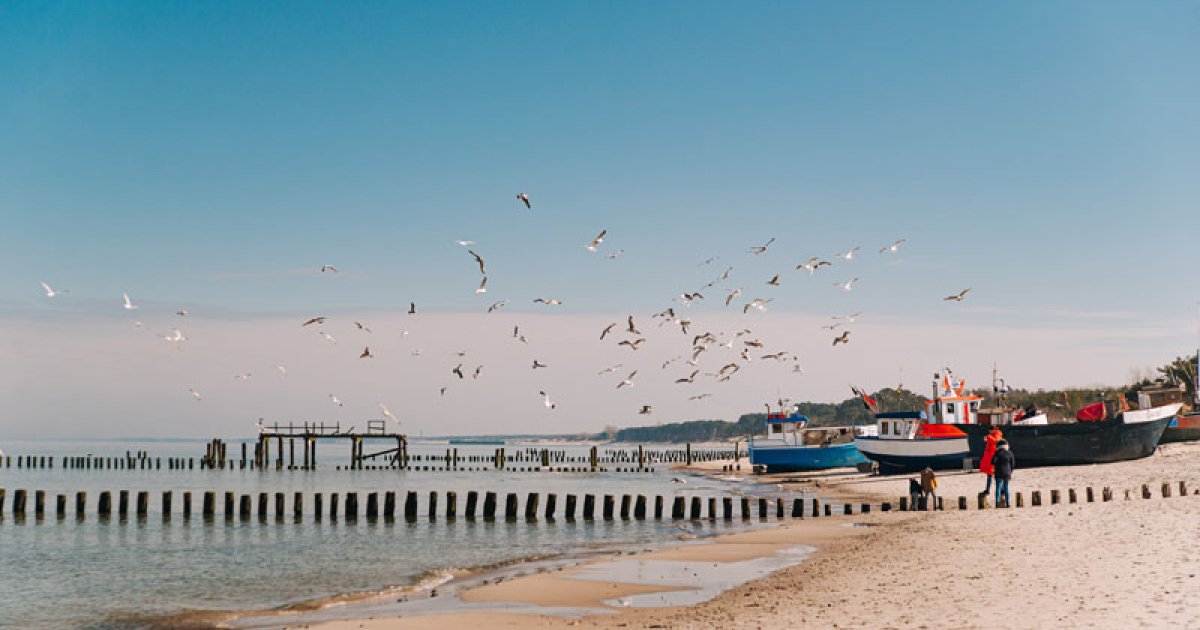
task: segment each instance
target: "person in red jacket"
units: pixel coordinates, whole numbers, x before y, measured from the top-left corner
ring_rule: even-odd
[[[996,450],[998,441],[1003,438],[1002,432],[994,424],[992,430],[985,438],[985,447],[979,465],[979,471],[985,474],[987,481],[985,489],[981,494],[986,496],[990,493],[992,486],[994,471],[992,460]]]

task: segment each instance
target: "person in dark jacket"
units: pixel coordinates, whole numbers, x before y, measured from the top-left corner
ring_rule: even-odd
[[[994,469],[993,474],[996,481],[996,488],[995,503],[998,508],[1001,504],[1001,496],[1003,496],[1005,506],[1009,506],[1009,485],[1015,464],[1015,456],[1009,449],[1007,441],[1002,439],[997,442],[997,449],[991,460]]]

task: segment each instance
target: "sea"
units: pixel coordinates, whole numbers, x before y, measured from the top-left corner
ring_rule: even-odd
[[[740,494],[774,497],[775,487],[744,482],[730,476],[683,476],[665,464],[656,464],[654,472],[559,473],[555,472],[349,470],[349,447],[321,445],[317,471],[166,469],[167,457],[201,457],[205,440],[43,440],[0,443],[7,455],[54,455],[54,469],[0,468],[0,485],[9,495],[0,524],[0,628],[175,628],[225,613],[314,608],[359,597],[400,595],[434,588],[451,577],[518,563],[585,556],[607,551],[661,547],[680,539],[680,527],[670,520],[600,520],[601,495],[647,495],[678,496],[718,497]],[[558,493],[560,519],[510,522],[426,517],[425,501],[430,491],[437,491],[444,505],[446,491],[457,491],[460,515],[468,491],[497,492],[502,514],[505,493],[518,493],[523,511],[527,492]],[[243,494],[286,492],[289,508],[284,519],[225,519],[220,515],[225,491]],[[422,512],[415,521],[362,518],[366,492],[397,492],[397,515],[407,491],[418,491]],[[164,460],[162,470],[83,470],[62,468],[63,456],[115,457],[140,451]],[[359,519],[311,517],[313,494],[359,492]],[[149,517],[118,519],[115,502],[119,490],[150,492]],[[597,496],[596,521],[561,519],[566,494]],[[688,524],[691,535],[703,537],[761,525],[753,521],[716,519]],[[585,458],[590,445],[504,444],[509,454],[526,447],[549,448]],[[409,455],[444,455],[446,441],[410,441]],[[200,496],[206,491],[217,491],[217,519],[199,518]],[[21,487],[31,495],[25,518],[12,516],[12,492]],[[112,491],[114,516],[104,520],[95,515],[99,492]],[[31,498],[35,489],[47,492],[47,515],[34,519]],[[159,492],[174,491],[173,517],[164,521],[159,510]],[[459,456],[492,455],[497,445],[459,445]],[[307,514],[294,520],[290,507],[292,492],[304,492]],[[86,518],[74,517],[74,493],[88,492]],[[181,499],[183,491],[193,492],[193,517],[182,519]],[[54,517],[54,496],[68,495],[67,518]],[[240,459],[240,441],[230,440],[227,453]],[[679,449],[678,445],[646,445],[646,449]]]

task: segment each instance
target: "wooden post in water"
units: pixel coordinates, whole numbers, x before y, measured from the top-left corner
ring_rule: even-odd
[[[13,516],[24,516],[26,504],[26,489],[18,489],[14,491],[13,512]],[[20,457],[19,455],[18,466],[20,468]]]
[[[1059,490],[1053,488],[1050,492],[1050,496],[1051,506],[1059,503],[1061,498]]]
[[[660,520],[663,518],[664,504],[664,498],[660,495],[655,495],[654,512],[654,520]]]
[[[555,516],[557,499],[557,495],[554,493],[548,493],[544,517],[548,521],[553,521]]]
[[[56,518],[62,519],[66,517],[67,495],[63,494],[56,494]]]
[[[243,519],[248,519],[251,514],[251,496],[248,494],[241,494],[239,502],[239,516]]]
[[[40,519],[44,517],[45,509],[45,490],[35,490],[35,517]]]
[[[468,491],[465,508],[465,515],[468,520],[474,520],[475,518],[478,501],[478,491]]]
[[[172,491],[163,491],[161,494],[161,508],[163,520],[169,520],[172,512]]]
[[[594,520],[595,508],[595,497],[591,494],[585,494],[583,506],[583,519],[587,521]]]
[[[489,492],[491,491],[485,493],[483,508],[483,513],[484,519],[490,521],[495,519],[497,507],[497,496],[495,492]]]
[[[506,493],[505,520],[509,522],[513,522],[517,519],[518,505],[518,498],[516,493]]]
[[[828,503],[824,504],[824,515],[828,517],[833,515],[832,514],[832,505]]]
[[[329,515],[331,519],[336,519],[338,510],[338,505],[339,493],[331,493],[329,499]]]
[[[1085,488],[1086,501],[1089,503],[1094,502],[1095,499],[1093,489],[1091,486]]]
[[[690,467],[692,464],[692,450],[690,442],[686,443],[685,460],[685,464]]]
[[[323,512],[323,494],[319,492],[314,494],[314,519],[320,522]]]
[[[615,500],[613,496],[614,495],[606,494],[603,497],[603,519],[606,521],[613,521]]]
[[[815,498],[811,499],[812,515],[815,518],[820,516],[819,509],[819,500]]]
[[[366,511],[366,518],[372,520],[378,519],[378,492],[370,492],[367,494]]]
[[[448,491],[446,494],[446,516],[448,520],[455,520],[457,516],[457,493],[453,491]]]
[[[125,517],[128,515],[129,501],[129,490],[119,490],[118,509],[118,516]]]
[[[384,495],[384,504],[383,513],[384,519],[390,521],[394,519],[395,509],[395,502],[396,493],[393,491],[386,491]]]
[[[634,507],[634,518],[637,520],[644,520],[646,517],[646,496],[638,494],[635,500]]]
[[[257,514],[260,519],[264,519],[267,517],[269,509],[269,493],[265,492],[260,492],[258,495],[257,510]]]
[[[202,503],[202,515],[207,518],[212,518],[215,514],[215,493],[212,491],[207,491],[203,494]]]
[[[282,520],[285,512],[285,496],[283,492],[276,492],[274,498],[274,505],[275,509],[274,512],[276,520]]]
[[[571,521],[575,521],[575,516],[577,501],[577,496],[573,494],[569,494],[566,496],[565,515],[566,520]]]
[[[410,522],[415,521],[417,517],[418,506],[417,505],[417,493],[414,491],[408,491],[406,495],[404,510],[405,519]]]
[[[111,513],[111,491],[102,491],[99,496],[98,505],[98,514],[103,517],[108,517]]]
[[[76,492],[75,501],[75,511],[77,519],[83,519],[86,513],[86,502],[87,492],[80,491]],[[3,502],[3,490],[0,490],[0,512],[2,512]]]
[[[524,511],[526,520],[536,520],[540,500],[539,498],[539,494],[535,492],[528,493]]]
[[[769,515],[768,504],[766,498],[760,497],[758,500],[758,515],[760,519],[767,519]]]
[[[1039,490],[1031,491],[1031,506],[1036,507],[1041,506],[1042,502],[1041,492]]]
[[[622,495],[620,507],[620,516],[621,520],[630,520],[631,496],[626,494]]]
[[[303,505],[304,503],[303,492],[299,491],[295,491],[293,497],[293,517],[295,521],[300,521],[303,515]]]
[[[358,494],[355,492],[347,492],[345,498],[344,513],[346,520],[356,520],[358,515]]]
[[[725,520],[731,520],[733,517],[733,502],[731,497],[726,496],[722,498],[722,515]]]
[[[673,501],[672,508],[672,519],[677,520],[685,518],[685,498],[681,496],[676,496]]]
[[[427,513],[430,521],[434,521],[437,515],[438,495],[436,491],[430,491],[429,496],[429,503]]]
[[[1161,488],[1163,498],[1169,498],[1171,495],[1171,485],[1167,482],[1163,482]]]
[[[1077,494],[1075,488],[1068,488],[1068,502],[1071,504],[1077,503]]]
[[[702,506],[700,497],[694,496],[691,498],[690,513],[690,520],[699,520],[702,515]]]

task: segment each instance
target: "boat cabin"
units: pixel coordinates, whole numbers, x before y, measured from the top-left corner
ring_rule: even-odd
[[[983,402],[983,397],[966,393],[964,380],[956,379],[948,368],[942,373],[934,373],[934,400],[928,403],[933,409],[929,423],[954,424],[978,424],[977,415]]]
[[[926,421],[926,414],[922,412],[888,412],[876,414],[879,439],[889,439],[906,440],[915,438],[918,428]]]
[[[797,414],[769,413],[766,421],[767,433],[766,438],[750,438],[753,444],[764,445],[773,442],[786,446],[825,446],[852,443],[856,435],[865,435],[874,434],[874,426],[839,426],[806,428],[809,420],[806,416]]]

